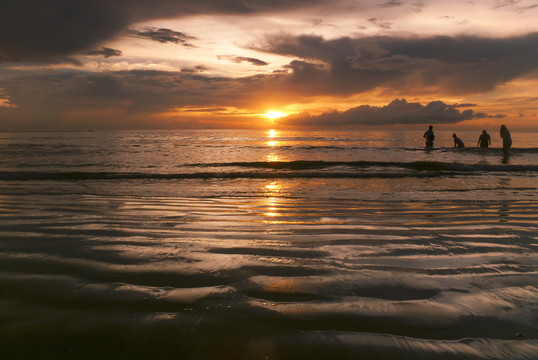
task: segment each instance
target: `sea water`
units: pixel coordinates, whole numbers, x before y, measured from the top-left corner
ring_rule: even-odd
[[[500,139],[492,133],[493,146],[488,149],[475,148],[478,135],[472,132],[457,133],[468,147],[453,149],[451,133],[437,131],[434,149],[425,149],[421,132],[191,130],[187,131],[50,132],[0,133],[0,359],[53,358],[308,359],[340,358],[389,359],[535,359],[538,352],[538,134],[513,133],[513,149],[503,154]]]

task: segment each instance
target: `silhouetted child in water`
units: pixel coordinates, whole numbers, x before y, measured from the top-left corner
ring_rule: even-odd
[[[465,147],[463,142],[460,138],[459,139],[455,133],[453,135],[454,143],[454,147],[461,148]]]
[[[433,126],[430,125],[428,130],[424,133],[423,137],[426,139],[426,147],[429,148],[433,147],[433,141],[435,138],[435,136],[433,130]]]
[[[512,144],[512,141],[510,133],[505,125],[501,125],[500,130],[500,136],[503,140],[503,152],[505,152],[506,153]]]
[[[482,148],[488,148],[491,144],[491,140],[490,136],[486,131],[484,129],[478,140],[478,142],[477,146],[479,146]]]

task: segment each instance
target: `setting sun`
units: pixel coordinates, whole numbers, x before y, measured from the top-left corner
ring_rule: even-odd
[[[282,117],[287,116],[287,114],[283,112],[277,111],[267,111],[264,115],[266,118],[271,119],[276,119]]]

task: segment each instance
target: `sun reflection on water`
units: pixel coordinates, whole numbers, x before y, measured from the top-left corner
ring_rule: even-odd
[[[272,192],[276,192],[278,193],[281,187],[276,181],[274,181],[269,184],[265,185],[265,189],[268,191]]]
[[[277,141],[274,139],[278,137],[278,134],[276,130],[272,129],[270,130],[269,131],[267,137],[272,140],[267,142],[267,145],[271,147],[274,147],[278,145],[278,141]]]
[[[275,218],[279,216],[278,208],[277,204],[282,191],[282,185],[276,181],[272,181],[264,186],[265,204],[265,210],[264,215],[270,218],[264,222],[268,223],[278,223]],[[274,139],[278,137],[278,132],[273,129],[268,131],[267,137],[270,139],[267,143],[268,146],[274,148],[278,145],[278,141]],[[273,151],[267,155],[267,162],[275,162],[279,161],[279,156]]]
[[[274,198],[270,198],[267,200],[266,207],[266,212],[263,214],[266,216],[273,217],[271,218],[279,216],[278,209],[276,206],[276,199]],[[268,220],[265,221],[271,223],[274,221]]]
[[[278,147],[276,146],[280,143],[278,141],[274,140],[278,135],[277,131],[273,129],[270,129],[267,136],[270,139],[272,139],[267,142],[267,146],[273,148]],[[273,152],[271,152],[271,153],[267,155],[267,161],[270,162],[274,162],[279,161],[279,157]]]
[[[279,161],[279,157],[273,153],[272,154],[268,154],[267,157],[267,161],[270,162],[275,162]]]
[[[266,197],[265,202],[265,210],[264,215],[272,218],[276,217],[280,215],[278,211],[278,196],[282,190],[282,187],[276,180],[265,185],[264,192]],[[276,223],[276,221],[272,220],[266,220],[265,223]]]

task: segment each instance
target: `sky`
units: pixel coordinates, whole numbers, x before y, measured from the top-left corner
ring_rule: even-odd
[[[487,0],[483,1],[409,0],[101,0],[83,1],[61,0],[3,0],[0,4],[0,131],[71,130],[241,128],[321,129],[422,128],[430,124],[441,129],[497,129],[502,124],[519,131],[538,131],[538,0]]]

